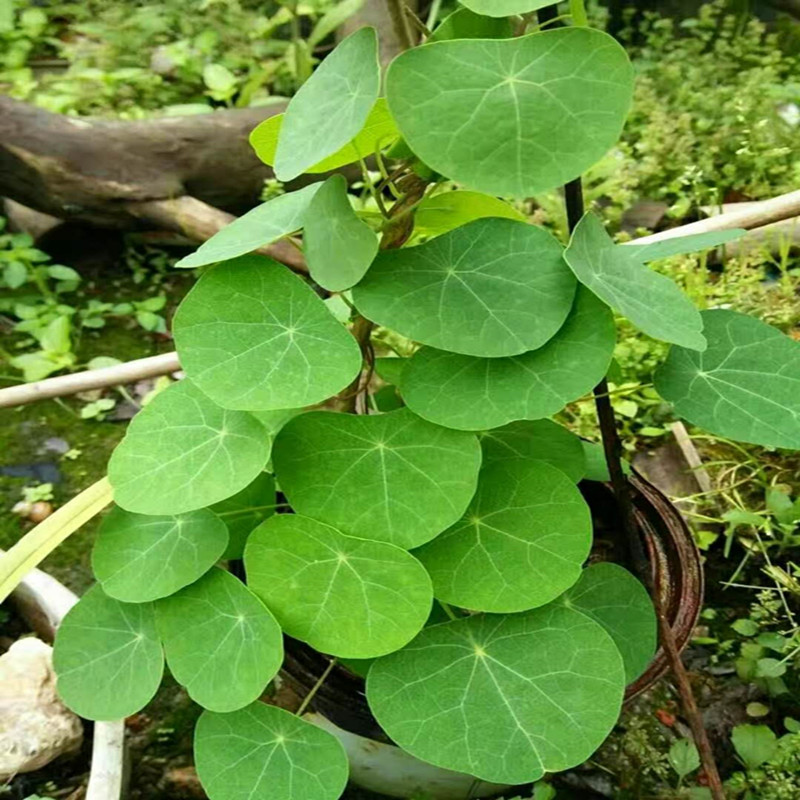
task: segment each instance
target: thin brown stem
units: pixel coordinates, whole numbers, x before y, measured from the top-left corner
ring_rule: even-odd
[[[337,663],[337,658],[333,658],[315,684],[303,700],[295,715],[301,717],[307,709]]]
[[[409,25],[407,16],[405,12],[405,3],[401,0],[386,0],[386,2],[397,38],[402,50],[406,50],[410,49],[414,46],[414,42]]]
[[[345,391],[343,397],[346,401],[346,408],[351,413],[366,413],[366,405],[363,401],[374,369],[374,353],[371,342],[371,334],[375,324],[358,313],[355,318],[351,332],[356,339],[361,350],[363,359],[367,365],[366,373],[363,369]]]
[[[622,447],[618,434],[607,382],[605,377],[594,390],[594,397],[605,457],[620,517],[621,526],[624,534],[631,565],[638,576],[647,584],[651,583],[648,562],[635,518],[629,483],[622,466]]]
[[[652,595],[657,617],[661,644],[666,654],[680,695],[684,713],[689,723],[713,800],[725,800],[725,793],[701,713],[697,704],[687,671],[681,658],[672,628],[667,618],[663,605],[660,581],[660,576],[656,573],[655,587]]]
[[[426,38],[430,36],[432,32],[428,27],[410,7],[404,5],[404,10],[407,17],[411,24]]]
[[[650,590],[658,621],[660,641],[675,679],[685,714],[689,722],[707,779],[713,800],[725,800],[725,795],[704,724],[664,606],[659,573],[650,569],[636,521],[629,482],[622,468],[622,450],[606,378],[593,390],[606,460],[632,567]],[[565,185],[564,192],[569,229],[571,234],[584,213],[584,207],[581,180],[577,179]],[[554,22],[557,12],[557,5],[538,10],[539,24]]]
[[[424,194],[428,183],[412,173],[404,177],[402,188],[404,193],[401,199],[397,200],[388,212],[388,220],[382,235],[380,245],[381,250],[401,248],[413,231],[413,215],[407,213],[409,209],[416,205]],[[360,347],[367,366],[340,397],[346,401],[346,408],[352,413],[367,413],[366,395],[374,370],[374,353],[371,342],[371,334],[375,324],[358,314],[355,318],[352,331]]]

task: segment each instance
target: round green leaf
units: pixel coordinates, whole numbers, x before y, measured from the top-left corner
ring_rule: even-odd
[[[393,652],[408,643],[423,627],[431,610],[432,598],[431,582],[423,566],[410,554],[394,545],[346,536],[331,526],[300,515],[280,514],[262,523],[252,534],[245,550],[245,564],[249,585],[274,613],[287,634],[308,643],[318,651],[347,658],[371,658]]]
[[[538,420],[534,421],[517,421],[502,427],[483,432],[480,436],[482,446],[484,467],[491,463],[524,459],[533,459],[546,462],[558,468],[576,482],[580,481],[584,475],[586,462],[583,445],[580,438],[562,426],[550,420]]]
[[[286,268],[263,256],[246,256],[220,265],[206,273],[183,300],[175,316],[173,328],[181,363],[188,377],[213,400],[227,408],[250,410],[288,409],[317,403],[340,391],[355,378],[361,367],[361,354],[357,343],[344,326],[336,321],[309,285]]]
[[[310,516],[330,524],[347,534],[366,539],[389,542],[404,548],[416,547],[433,538],[461,517],[475,491],[481,458],[479,441],[474,435],[453,431],[427,423],[405,408],[384,414],[364,416],[326,412],[311,412],[298,416],[288,423],[277,437],[273,459],[278,483],[296,512]]]
[[[116,506],[104,520],[92,552],[92,568],[105,593],[113,598],[126,602],[146,602],[167,596],[195,581],[212,567],[223,555],[228,544],[228,533],[223,522],[208,510],[202,509],[179,515],[159,516],[134,514]]]
[[[188,380],[182,380],[158,394],[130,423],[125,437],[112,455],[107,469],[117,504],[126,510],[143,514],[177,514],[205,507],[233,495],[252,482],[265,466],[270,454],[270,440],[263,427],[250,414],[220,408]]]
[[[742,725],[734,726],[731,739],[737,754],[743,761],[747,769],[754,770],[774,757],[779,746],[775,733],[766,725]]]
[[[331,171],[369,156],[377,150],[385,147],[398,138],[399,133],[384,98],[378,98],[369,114],[362,130],[347,144],[337,152],[305,170],[308,173],[322,173]],[[275,154],[284,116],[280,114],[264,120],[250,134],[249,141],[259,159],[271,166],[275,163]]]
[[[322,184],[318,182],[292,192],[277,197],[258,206],[234,220],[205,242],[193,253],[180,260],[175,266],[179,268],[194,268],[232,259],[244,255],[284,237],[304,227],[309,205]]]
[[[487,357],[510,356],[540,347],[558,331],[568,314],[574,298],[576,282],[563,260],[563,246],[544,229],[513,220],[491,218],[477,220],[416,247],[381,252],[362,282],[353,289],[354,304],[365,317],[424,344],[458,353]]]
[[[590,391],[605,375],[612,358],[615,341],[615,327],[611,311],[587,290],[579,288],[573,309],[564,325],[552,339],[539,349],[511,358],[475,358],[428,348],[420,349],[404,368],[400,389],[405,402],[411,410],[434,423],[462,430],[480,430],[498,427],[515,420],[544,418],[560,411],[565,405]]]
[[[66,705],[82,717],[94,720],[114,720],[124,718],[140,710],[153,698],[161,681],[164,663],[163,652],[156,628],[153,603],[126,604],[108,597],[99,585],[94,585],[66,615],[57,632],[53,655],[53,664],[57,677],[57,690]]]
[[[269,473],[261,473],[253,482],[236,494],[214,505],[210,509],[227,527],[229,538],[228,545],[223,555],[223,559],[241,559],[247,538],[256,526],[276,511],[276,495],[274,478]]]
[[[503,17],[528,13],[537,9],[552,5],[551,0],[461,0],[462,4],[476,13],[492,17]]]
[[[292,180],[325,158],[334,154],[354,139],[362,129],[378,97],[380,86],[380,69],[378,61],[378,42],[375,28],[363,27],[343,40],[320,65],[294,96],[286,109],[275,155],[275,174],[278,179],[285,182]]]
[[[225,714],[205,711],[198,721],[195,731],[194,748],[195,762],[199,778],[210,800],[252,800],[263,798],[271,800],[337,800],[346,786],[349,768],[344,748],[333,735],[280,708],[257,702],[241,710]]]
[[[330,291],[340,291],[350,288],[363,277],[378,252],[378,238],[368,225],[358,218],[348,198],[346,179],[341,175],[332,175],[323,185],[311,203],[303,237],[304,250],[311,277],[321,286]]]
[[[414,217],[414,233],[418,236],[432,237],[441,235],[478,219],[489,218],[505,218],[523,222],[527,221],[524,215],[512,206],[498,198],[476,192],[464,191],[450,191],[426,197],[417,207]]]
[[[739,441],[774,447],[800,449],[800,345],[770,325],[740,313],[724,310],[702,311],[708,349],[701,353],[673,345],[666,361],[655,374],[655,388],[664,399],[673,403],[677,414],[711,433]]]
[[[623,658],[627,682],[631,683],[642,674],[655,654],[657,643],[657,622],[652,602],[644,586],[629,572],[616,564],[604,562],[592,565],[585,569],[578,582],[565,593],[561,600],[566,606],[585,614],[604,628],[613,639]]]
[[[463,518],[447,531],[414,552],[430,574],[437,600],[473,610],[497,612],[517,612],[544,605],[560,595],[577,581],[592,545],[592,522],[589,508],[571,479],[558,469],[540,461],[517,460],[491,463],[481,470],[477,493]]]
[[[465,772],[490,782],[519,784],[535,781],[545,772],[556,772],[580,764],[597,749],[614,725],[620,711],[625,683],[621,656],[607,632],[584,615],[561,606],[550,606],[530,612],[507,616],[479,615],[427,628],[406,648],[374,662],[367,679],[367,698],[377,720],[394,742],[415,756],[443,768]]]
[[[442,41],[409,50],[395,59],[387,74],[386,93],[391,111],[405,140],[416,155],[433,169],[466,186],[489,194],[524,198],[561,185],[575,178],[600,159],[617,141],[629,109],[633,91],[633,69],[623,48],[607,34],[589,28],[569,27],[506,40],[488,39]]]
[[[241,581],[222,569],[214,568],[195,583],[156,604],[157,625],[163,640],[168,665],[175,679],[185,686],[191,698],[204,707],[218,712],[234,711],[256,700],[279,670],[283,660],[283,644],[281,628],[267,608]]]
[[[692,740],[686,739],[681,739],[674,742],[671,746],[668,755],[669,762],[680,778],[684,778],[692,772],[700,767],[701,762],[697,748]]]

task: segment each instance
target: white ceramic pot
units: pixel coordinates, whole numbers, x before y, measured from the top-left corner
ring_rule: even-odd
[[[469,775],[439,768],[422,761],[395,746],[363,737],[340,728],[319,713],[304,714],[305,719],[335,735],[343,745],[350,763],[350,780],[356,785],[369,791],[400,798],[406,798],[420,794],[439,800],[463,800],[493,796],[511,787],[483,782]]]

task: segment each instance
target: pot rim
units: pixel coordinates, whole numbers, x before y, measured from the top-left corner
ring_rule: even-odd
[[[701,557],[688,526],[675,505],[658,489],[634,470],[630,477],[635,518],[643,538],[652,570],[653,585],[661,588],[661,602],[673,631],[679,653],[688,646],[702,610],[704,580]],[[371,713],[366,700],[364,679],[338,663],[319,689],[310,707],[331,718],[332,722],[354,733],[378,740],[387,740],[385,735]],[[286,637],[285,658],[281,675],[301,697],[308,693],[329,665],[330,659],[302,642]],[[625,689],[624,704],[628,703],[657,683],[670,670],[667,656],[660,644],[646,670]],[[607,496],[613,498],[613,489],[608,482],[583,482],[587,485],[601,488]]]

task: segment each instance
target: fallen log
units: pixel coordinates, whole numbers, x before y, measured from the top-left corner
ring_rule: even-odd
[[[251,130],[262,120],[283,110],[283,106],[214,112],[188,117],[168,117],[136,122],[77,119],[54,114],[7,97],[0,97],[0,194],[41,213],[63,220],[77,220],[104,227],[124,229],[137,228],[176,231],[195,241],[205,241],[235,218],[235,214],[252,208],[259,200],[264,180],[274,175],[255,155],[247,140]],[[301,254],[287,242],[279,242],[264,249],[265,253],[298,271],[305,271]]]
[[[272,170],[257,159],[248,142],[249,132],[262,120],[283,111],[283,106],[217,111],[201,115],[134,121],[83,119],[58,115],[8,97],[0,97],[0,193],[36,210],[63,219],[78,219],[103,226],[132,227],[142,218],[131,210],[132,204],[176,198],[187,194],[211,206],[238,214],[256,204],[265,179],[272,176]]]

